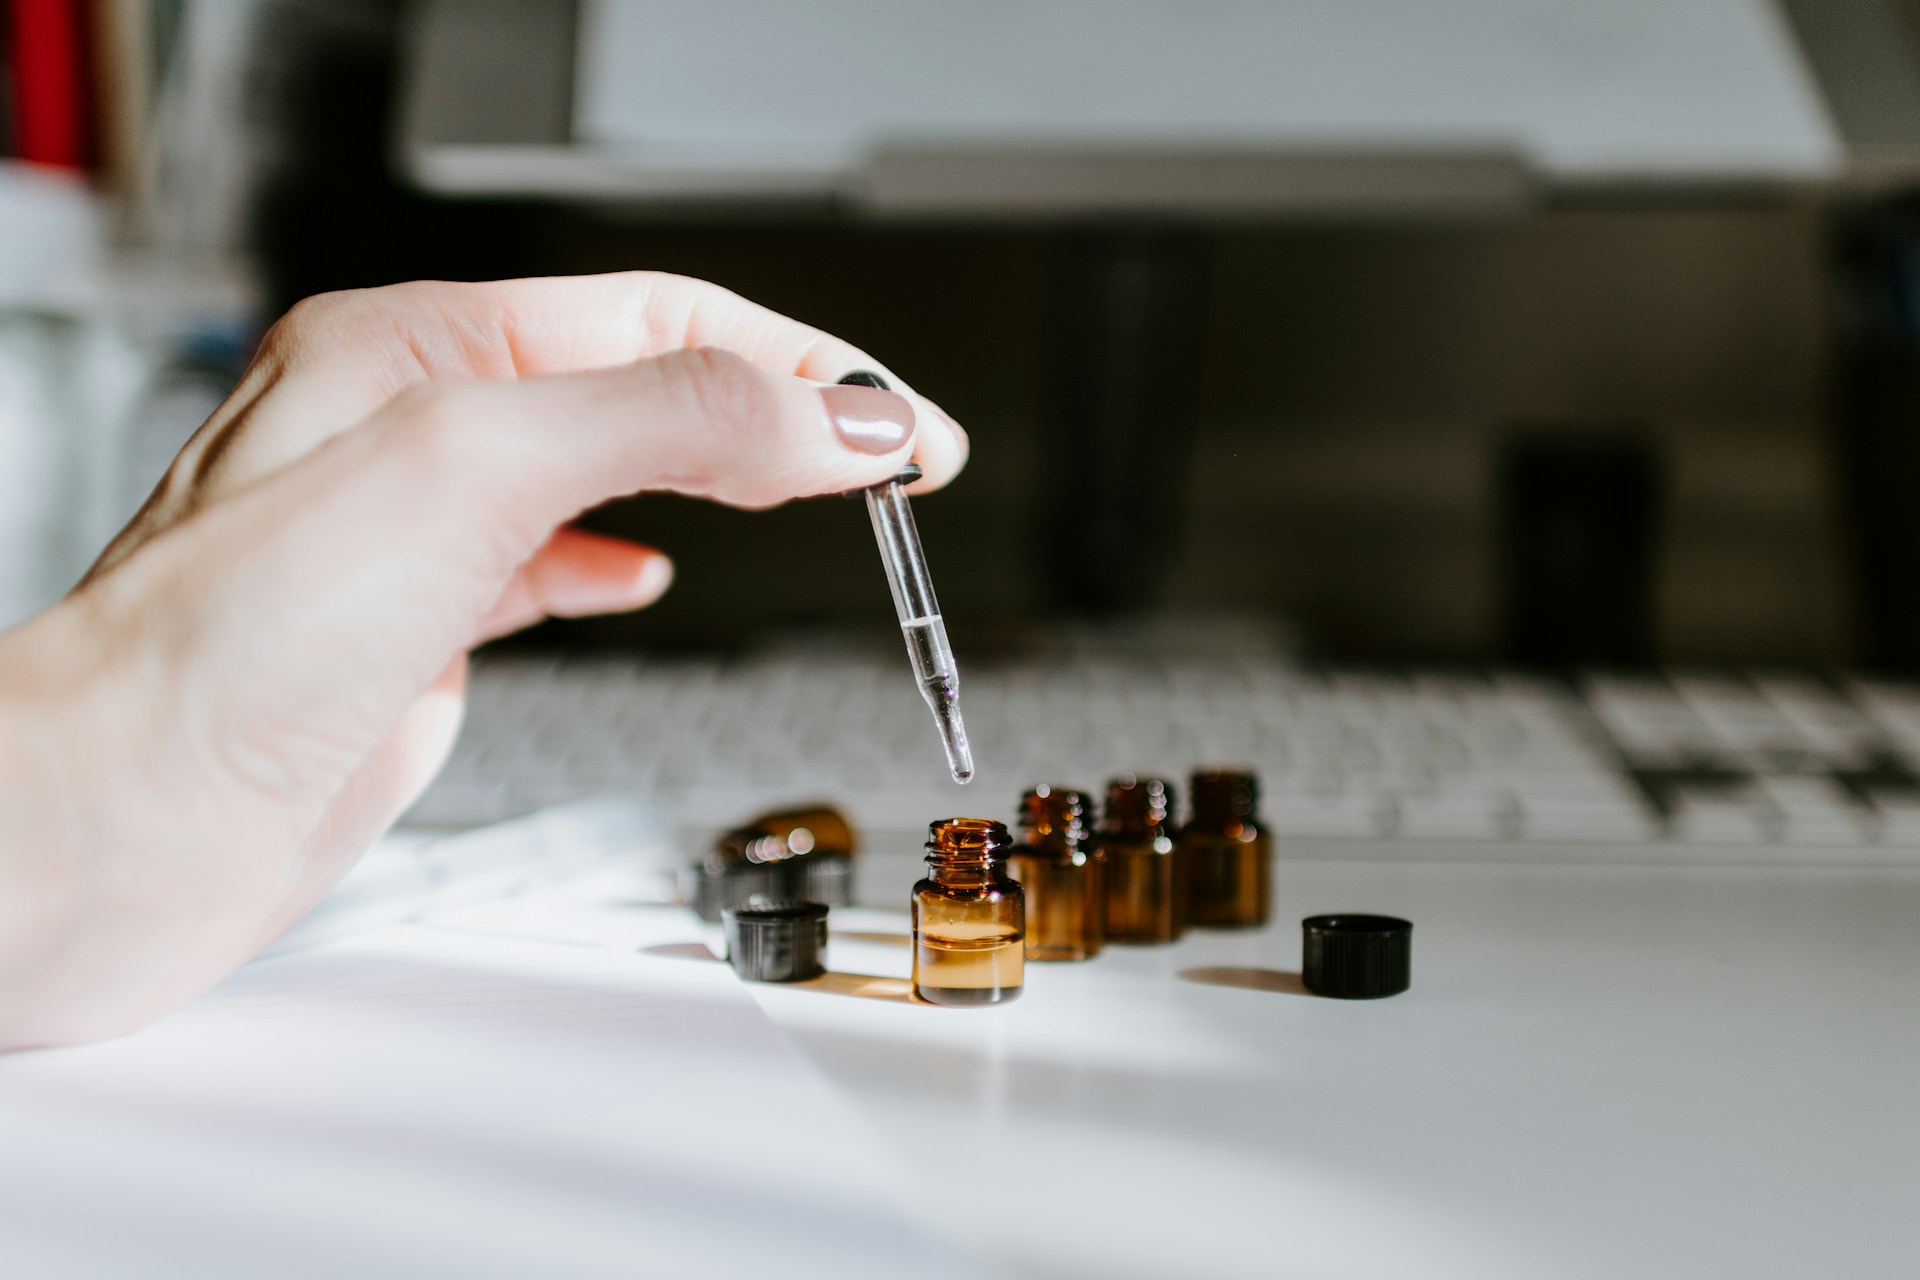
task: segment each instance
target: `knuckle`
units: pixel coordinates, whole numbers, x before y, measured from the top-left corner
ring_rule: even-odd
[[[431,300],[436,291],[445,287],[434,282],[417,281],[369,288],[345,290],[310,295],[293,304],[269,330],[262,341],[262,351],[281,352],[295,350],[314,340],[365,326],[375,318],[398,312]]]
[[[677,382],[679,392],[687,398],[690,410],[725,448],[766,438],[777,430],[780,417],[774,391],[747,360],[724,350],[701,347],[678,353],[669,360],[669,376]]]
[[[653,295],[676,300],[700,299],[718,302],[745,302],[740,295],[726,287],[698,277],[657,270],[641,270],[630,273],[634,281],[644,290]]]
[[[480,578],[503,577],[551,531],[538,506],[524,501],[525,491],[538,480],[539,462],[513,446],[518,432],[499,430],[498,404],[489,400],[499,389],[481,380],[433,380],[406,389],[390,406],[392,436],[379,447],[392,449],[394,467],[386,473],[403,489],[417,494],[438,485],[458,491],[460,498],[421,507],[423,521],[446,521],[459,528],[459,551],[452,561]]]
[[[298,345],[302,336],[330,330],[339,323],[342,317],[360,309],[359,290],[310,295],[293,304],[271,327],[261,343],[264,351],[277,351]]]
[[[469,427],[477,410],[475,384],[461,381],[434,380],[415,384],[402,392],[392,405],[392,411],[405,441],[427,468],[437,471],[451,464],[470,450],[471,443]]]

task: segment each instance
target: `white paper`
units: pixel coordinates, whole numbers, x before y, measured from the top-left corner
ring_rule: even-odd
[[[902,1210],[900,1172],[831,1087],[766,1020],[727,967],[583,941],[529,942],[487,933],[407,925],[252,965],[178,1015],[121,1042],[0,1059],[0,1233],[7,1274],[33,1277],[646,1276],[977,1275]]]
[[[672,874],[682,858],[651,803],[630,795],[607,795],[587,798],[484,827],[449,834],[402,829],[390,832],[352,868],[340,884],[266,951],[270,956],[303,949],[376,928],[411,921],[457,904],[520,897],[612,865],[632,880],[626,892],[671,897]]]

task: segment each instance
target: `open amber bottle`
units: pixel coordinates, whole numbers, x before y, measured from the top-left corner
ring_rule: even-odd
[[[1176,914],[1176,845],[1169,828],[1174,788],[1163,780],[1125,775],[1110,782],[1098,846],[1105,859],[1105,924],[1107,941],[1142,945],[1175,941],[1184,927],[1184,920]]]
[[[1023,840],[1009,853],[1010,873],[1026,889],[1026,958],[1036,961],[1075,961],[1095,957],[1103,947],[1105,910],[1104,858],[1090,844],[1091,805],[1085,793],[1042,785],[1024,795],[1019,820]]]
[[[928,876],[915,885],[912,898],[913,984],[917,997],[945,1006],[974,1007],[1008,1002],[1020,996],[1023,983],[1025,920],[1023,887],[1009,878],[1006,854],[1013,841],[1005,825],[986,819],[952,818],[930,823],[927,851]]]
[[[1188,921],[1195,926],[1256,927],[1269,919],[1271,893],[1270,838],[1257,824],[1257,784],[1254,775],[1248,771],[1215,769],[1194,772],[1190,782],[1192,814],[1177,843],[1187,885]]]

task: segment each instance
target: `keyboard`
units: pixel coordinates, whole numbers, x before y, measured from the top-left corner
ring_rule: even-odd
[[[1740,861],[1818,864],[1920,863],[1920,686],[1878,680],[1721,671],[1555,678],[1505,671],[1325,671],[1266,657],[1114,658],[963,664],[962,701],[979,769],[967,788],[949,781],[931,720],[901,654],[813,651],[732,660],[482,657],[473,666],[467,724],[444,772],[407,818],[418,827],[471,827],[601,793],[644,799],[692,843],[769,807],[822,800],[842,806],[865,833],[913,848],[931,819],[959,815],[1009,818],[1022,790],[1039,782],[1097,789],[1117,773],[1161,774],[1180,785],[1195,764],[1245,764],[1260,774],[1264,823],[1297,855],[1381,858]]]

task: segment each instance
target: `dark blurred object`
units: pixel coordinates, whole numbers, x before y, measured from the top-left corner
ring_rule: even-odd
[[[724,834],[692,870],[693,886],[689,896],[702,919],[719,922],[725,909],[746,903],[757,894],[844,906],[852,902],[852,859],[857,847],[855,832],[842,813],[830,806],[819,805],[766,813]]]
[[[739,976],[746,981],[771,982],[803,981],[819,976],[824,970],[822,956],[826,947],[828,907],[822,903],[757,897],[744,906],[726,908],[723,914],[729,962]]]
[[[1058,249],[1055,287],[1051,411],[1044,466],[1041,558],[1051,604],[1069,615],[1100,616],[1140,612],[1175,557],[1191,456],[1196,390],[1204,347],[1208,240],[1196,231],[1139,226],[1067,234]]]
[[[397,94],[399,6],[377,0],[337,0],[328,4],[273,3],[262,6],[253,97],[264,112],[274,163],[259,204],[257,237],[268,276],[270,316],[315,293],[419,279],[492,279],[537,273],[535,230],[548,214],[535,205],[480,201],[453,203],[426,198],[400,185],[387,161]]]
[[[1507,658],[1526,663],[1548,665],[1595,664],[1642,665],[1654,660],[1653,602],[1663,486],[1658,461],[1646,435],[1636,428],[1541,428],[1521,430],[1506,442],[1501,459],[1500,480]]]
[[[961,654],[1020,643],[1012,631],[1065,615],[1124,614],[1163,601],[1190,617],[1229,609],[1292,618],[1329,658],[1491,660],[1502,650],[1484,425],[1513,417],[1646,420],[1689,459],[1689,490],[1675,498],[1663,657],[1842,663],[1844,596],[1827,576],[1829,507],[1807,457],[1822,446],[1813,387],[1822,377],[1824,228],[1803,174],[1777,205],[1741,179],[1656,172],[1645,199],[1606,199],[1584,184],[1531,217],[1531,160],[1518,155],[1502,177],[1449,142],[1426,180],[1370,184],[1413,217],[1376,220],[1352,200],[1306,219],[1186,212],[1190,192],[1061,220],[869,218],[831,200],[674,202],[654,187],[647,153],[604,150],[574,129],[576,36],[567,0],[443,0],[405,5],[277,0],[259,24],[266,68],[250,101],[277,124],[251,152],[277,165],[265,235],[276,307],[315,290],[426,276],[462,278],[654,268],[701,276],[865,346],[953,413],[973,436],[975,463],[952,490],[915,510]],[[513,642],[529,648],[734,649],[796,627],[890,632],[864,556],[865,528],[828,503],[750,514],[653,493],[591,514],[593,526],[669,549],[683,572],[666,600],[639,614],[552,622]],[[1306,178],[1330,160],[1384,173],[1372,142],[1353,152],[1290,149],[1223,168],[1279,198],[1283,172]],[[1484,171],[1485,214],[1461,221],[1440,187]],[[1868,90],[1884,79],[1839,56],[1823,85]],[[387,156],[444,196],[422,200],[394,188]],[[1836,23],[1862,5],[1811,0],[1793,6]],[[1022,170],[1066,188],[1068,172],[1051,173],[1023,149]],[[410,86],[406,110],[389,111],[397,66]]]
[[[1909,196],[1852,215],[1842,223],[1839,246],[1841,321],[1837,362],[1839,442],[1860,613],[1862,655],[1871,666],[1906,671],[1920,667],[1920,494],[1920,196]]]

